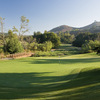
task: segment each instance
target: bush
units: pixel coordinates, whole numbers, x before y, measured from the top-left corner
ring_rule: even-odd
[[[46,51],[50,51],[52,47],[53,46],[51,41],[46,41],[44,44],[45,49],[46,47]]]
[[[9,29],[8,34],[7,43],[5,44],[3,48],[5,51],[6,52],[10,53],[11,54],[21,52],[23,51],[23,48],[21,44],[18,39],[17,35],[16,34],[12,34],[14,33],[10,30]]]
[[[17,38],[12,38],[7,42],[6,47],[7,52],[9,52],[11,54],[21,52],[23,51],[22,45],[21,44]]]
[[[52,42],[50,41],[46,41],[45,43],[41,44],[38,45],[38,50],[43,51],[50,51],[52,47]]]
[[[36,52],[35,53],[33,56],[35,57],[39,57],[43,56],[41,57],[46,56],[60,56],[69,55],[73,53],[75,54],[77,52],[64,51],[53,51],[55,52],[47,51],[38,51]]]
[[[82,53],[89,53],[93,52],[96,47],[100,46],[100,42],[96,40],[94,41],[90,40],[88,43],[86,40],[85,44],[82,45]]]
[[[26,51],[28,48],[28,44],[29,46],[28,42],[22,41],[21,44],[24,50]]]
[[[37,50],[37,43],[33,42],[34,43],[30,43],[28,46],[28,49],[33,51]]]
[[[86,32],[85,33],[83,32],[81,33],[80,33],[75,37],[77,38],[73,41],[72,45],[77,47],[81,47],[85,42],[87,40],[88,42],[91,38],[92,41],[92,33]]]
[[[46,47],[45,49],[44,44],[38,44],[38,50],[41,51],[46,51]]]

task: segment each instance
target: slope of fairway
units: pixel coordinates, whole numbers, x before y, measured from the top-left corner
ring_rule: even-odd
[[[89,53],[91,54],[79,54],[70,56],[62,57],[37,57],[39,58],[31,57],[19,59],[9,60],[1,60],[0,63],[0,99],[10,99],[31,100],[79,100],[100,100],[100,57],[94,53]]]

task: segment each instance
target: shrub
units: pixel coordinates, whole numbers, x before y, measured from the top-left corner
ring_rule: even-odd
[[[92,40],[91,36],[92,38],[92,33],[86,32],[81,32],[83,33],[79,33],[76,37],[77,38],[73,41],[72,45],[77,47],[81,47],[85,42],[86,40],[89,41],[91,39]]]
[[[43,51],[50,51],[52,47],[53,46],[51,41],[46,41],[45,43],[41,44],[38,45],[38,50]]]
[[[46,41],[44,44],[45,49],[46,47],[46,51],[50,51],[52,47],[53,46],[51,41]]]
[[[30,43],[28,46],[28,49],[33,51],[37,50],[37,43],[33,42],[34,43]]]
[[[60,56],[69,55],[73,53],[69,51],[53,51],[55,52],[47,51],[39,51],[35,52],[36,53],[32,56],[36,57],[47,56]],[[74,53],[75,55],[75,52]]]
[[[94,41],[90,40],[88,43],[86,40],[85,44],[82,45],[82,53],[88,53],[93,52],[96,47],[100,46],[100,42],[96,40]]]
[[[41,51],[46,51],[46,47],[45,49],[44,44],[38,44],[38,50]]]
[[[21,52],[23,51],[22,45],[21,44],[17,38],[12,38],[7,42],[6,46],[7,52],[9,52],[11,54]]]
[[[5,44],[3,48],[5,51],[6,52],[10,53],[11,54],[21,52],[23,51],[23,48],[21,44],[18,39],[17,35],[16,34],[12,34],[14,33],[10,30],[9,29],[8,34],[7,43]]]
[[[28,42],[22,41],[21,44],[24,50],[26,51],[28,48],[28,44],[29,46]]]

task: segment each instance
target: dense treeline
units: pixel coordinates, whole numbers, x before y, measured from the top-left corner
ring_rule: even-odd
[[[53,48],[55,48],[59,47],[60,43],[60,39],[59,36],[56,36],[58,35],[52,32],[49,32],[45,31],[44,33],[38,32],[34,32],[34,34],[29,36],[24,35],[25,33],[29,31],[28,25],[29,21],[30,20],[25,17],[26,16],[21,16],[21,22],[20,27],[18,30],[15,26],[11,29],[13,30],[9,30],[8,33],[5,34],[3,27],[3,24],[4,18],[0,17],[1,32],[0,33],[0,53],[3,53],[3,51],[6,55],[6,53],[8,54],[9,53],[11,54],[20,52],[29,51],[49,51]]]
[[[72,33],[72,36],[71,34],[67,32],[63,33],[64,32],[60,32],[57,34],[60,38],[61,43],[63,43],[70,44],[74,41],[75,37]]]
[[[92,41],[96,40],[100,41],[100,33],[95,33],[95,34],[88,32],[86,32],[82,33],[81,31],[81,33],[77,35],[75,41],[73,41],[73,46],[81,47],[82,45],[83,44],[84,44],[86,40],[89,41],[90,40],[94,40]]]
[[[100,33],[92,34],[94,33],[87,32],[83,32],[79,33],[75,38],[75,36],[70,34],[66,32],[67,33],[61,33],[61,32],[58,34],[52,33],[54,32],[49,32],[45,31],[44,33],[38,32],[34,32],[34,34],[29,36],[23,35],[23,41],[19,40],[19,35],[18,35],[14,33],[10,30],[9,29],[8,33],[5,34],[5,40],[6,44],[4,45],[3,46],[3,50],[0,49],[0,52],[4,52],[3,51],[7,53],[12,53],[10,54],[14,53],[26,51],[49,51],[53,48],[55,48],[59,47],[61,41],[61,43],[72,43],[73,46],[80,47],[82,48],[82,53],[93,52],[93,51],[97,51],[97,53],[99,53],[100,45]],[[0,39],[1,43],[1,45],[3,44],[2,41],[2,39]]]
[[[3,45],[3,51],[1,49],[0,51],[8,53],[12,54],[14,53],[26,51],[37,51],[35,50],[40,51],[49,51],[53,48],[55,48],[59,47],[60,43],[60,38],[57,36],[58,35],[52,32],[49,32],[45,31],[44,33],[36,32],[35,31],[34,35],[28,36],[23,36],[23,41],[19,40],[19,36],[11,31],[12,30],[9,30],[5,38],[6,43],[7,44]]]
[[[97,51],[97,53],[99,53],[100,43],[100,33],[93,33],[95,34],[88,32],[82,32],[78,34],[72,44],[74,45],[72,46],[81,47],[82,47],[82,51],[83,53],[90,52]]]
[[[1,30],[0,37],[0,53],[9,53],[11,54],[19,52],[30,51],[49,51],[53,48],[58,48],[60,45],[60,43],[72,44],[74,46],[83,48],[82,49],[82,53],[97,51],[98,54],[100,50],[100,33],[91,33],[86,31],[86,33],[84,30],[84,32],[76,30],[74,32],[78,33],[77,34],[73,34],[68,32],[60,32],[56,34],[56,33],[45,31],[44,33],[38,32],[34,32],[34,34],[29,36],[24,35],[27,31],[28,33],[29,28],[28,27],[29,19],[25,18],[27,17],[21,16],[21,24],[19,29],[18,29],[14,26],[11,31],[10,29],[6,34],[3,30],[3,24],[4,18],[2,18],[0,17]]]
[[[52,32],[47,32],[46,30],[43,34],[40,32],[34,32],[34,33],[33,37],[37,39],[35,40],[39,43],[44,43],[46,41],[51,41],[53,45],[53,48],[55,48],[59,47],[60,43],[60,38],[57,36],[58,35]]]

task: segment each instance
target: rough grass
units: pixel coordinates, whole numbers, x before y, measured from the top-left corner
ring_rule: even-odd
[[[91,54],[80,54],[69,56],[58,58],[60,57],[41,57],[37,58],[33,57],[23,58],[22,59],[8,60],[0,61],[0,99],[7,99],[12,100],[10,99],[29,100],[76,100],[100,100],[100,57],[98,56],[94,53],[89,53]]]
[[[59,48],[58,47],[55,51],[51,52],[53,51],[45,51],[47,52],[43,51],[36,51],[34,57],[42,57],[47,56],[45,57],[50,56],[63,56],[75,54],[79,54],[80,52],[80,48],[76,47],[74,47],[70,44],[61,44]]]

